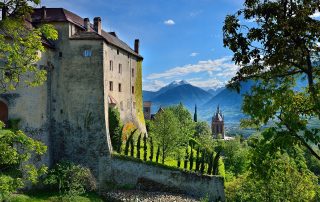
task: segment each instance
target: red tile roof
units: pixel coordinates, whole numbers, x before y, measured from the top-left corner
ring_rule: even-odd
[[[38,9],[34,9],[34,11],[32,14],[32,23],[49,22],[68,22],[72,23],[85,30],[84,23],[84,19],[77,15],[65,9],[61,8],[45,8],[46,10],[46,18],[42,20],[42,13],[44,8],[36,8]],[[115,36],[115,34],[106,32],[107,31],[102,30],[101,35],[100,35],[93,30],[92,25],[89,33],[83,32],[77,34],[71,37],[73,38],[70,39],[102,39],[111,44],[137,57],[140,59],[143,59],[142,56],[137,53],[132,49],[124,42]]]

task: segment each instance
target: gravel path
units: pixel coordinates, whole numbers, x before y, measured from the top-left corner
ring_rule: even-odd
[[[103,194],[106,200],[106,201],[115,202],[167,202],[197,202],[201,201],[199,199],[188,196],[181,194],[176,194],[161,192],[149,192],[134,190],[127,191],[123,191],[117,190],[118,191],[114,191]]]

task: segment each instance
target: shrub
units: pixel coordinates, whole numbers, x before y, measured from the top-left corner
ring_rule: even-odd
[[[80,195],[88,191],[94,191],[96,188],[95,180],[89,169],[72,163],[67,162],[63,162],[57,164],[49,171],[47,176],[44,181],[44,184],[48,185],[63,195],[74,196]]]
[[[135,139],[131,138],[130,143],[130,150],[131,148],[130,152],[130,156],[134,157],[134,140]]]
[[[140,159],[140,155],[141,141],[141,134],[140,134],[137,141],[137,149],[136,147],[137,152],[137,156],[135,156],[139,159]]]
[[[150,137],[150,158],[149,156],[150,161],[153,161],[153,156],[154,150],[152,137]]]
[[[122,139],[122,135],[123,125],[120,118],[120,114],[117,108],[109,108],[109,129],[112,145],[115,151],[117,151],[119,154],[121,151]]]
[[[44,154],[47,148],[44,144],[31,138],[26,135],[21,131],[12,131],[3,129],[4,125],[0,120],[0,201],[4,200],[10,194],[20,188],[24,187],[25,183],[29,182],[36,183],[38,182],[38,177],[46,172],[47,168],[45,167],[37,168],[32,164],[30,162],[30,158],[34,155],[40,156]]]
[[[144,146],[144,161],[147,161],[147,138],[146,133],[143,138]]]

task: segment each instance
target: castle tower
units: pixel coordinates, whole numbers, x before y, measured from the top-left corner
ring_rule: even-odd
[[[224,117],[221,111],[219,105],[215,114],[212,118],[211,128],[212,130],[212,134],[214,138],[218,138],[219,136],[223,139],[225,138],[224,121]]]

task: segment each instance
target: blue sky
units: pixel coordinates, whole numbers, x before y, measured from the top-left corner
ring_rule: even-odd
[[[134,38],[139,38],[141,54],[144,58],[143,68],[143,88],[146,90],[156,90],[169,83],[175,80],[186,80],[194,85],[205,88],[215,88],[223,86],[236,72],[237,68],[231,61],[232,53],[227,49],[223,47],[222,36],[222,28],[224,19],[227,14],[232,14],[242,7],[243,0],[172,0],[170,1],[160,0],[49,0],[42,0],[42,6],[53,7],[63,7],[83,17],[89,17],[91,21],[95,16],[100,16],[102,19],[103,28],[108,31],[116,31],[119,37],[133,48]]]

